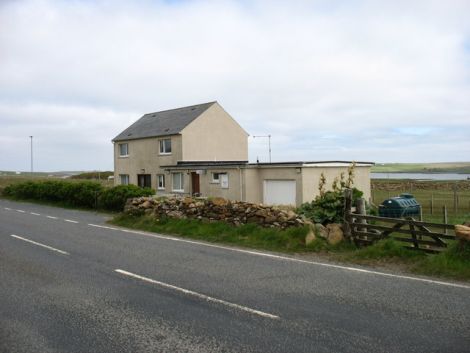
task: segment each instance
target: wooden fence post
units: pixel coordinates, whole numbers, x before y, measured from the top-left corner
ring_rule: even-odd
[[[448,224],[448,217],[447,208],[445,204],[443,207],[443,220],[445,224]],[[445,230],[445,234],[449,233],[448,232],[447,227]]]
[[[457,212],[457,203],[458,205],[457,198],[457,184],[454,184],[453,187],[453,202],[454,214],[458,213]]]
[[[366,215],[366,206],[365,199],[363,198],[358,198],[356,202],[356,213],[362,215]],[[367,224],[367,220],[364,219],[360,219],[359,222],[361,224]],[[367,227],[362,227],[357,230],[361,231],[367,231]]]
[[[431,196],[430,207],[430,214],[433,215],[434,203],[434,195],[432,192]]]
[[[344,236],[347,238],[351,238],[352,233],[350,225],[351,221],[351,217],[352,197],[352,190],[350,189],[345,189],[344,192],[344,222],[343,226]]]

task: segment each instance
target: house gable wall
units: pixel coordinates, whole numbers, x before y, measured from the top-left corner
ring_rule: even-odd
[[[183,143],[182,148],[182,160],[187,161],[248,161],[248,135],[234,119],[217,103],[215,103],[181,131]]]

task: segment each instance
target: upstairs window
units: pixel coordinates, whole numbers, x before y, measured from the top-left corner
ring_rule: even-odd
[[[159,141],[159,153],[162,154],[171,154],[171,139],[164,139]]]
[[[128,156],[128,144],[126,143],[122,143],[124,144],[119,144],[119,149],[120,157],[124,157]]]

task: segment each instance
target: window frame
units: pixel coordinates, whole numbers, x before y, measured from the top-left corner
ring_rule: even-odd
[[[129,155],[129,144],[127,143],[120,143],[118,144],[119,152],[119,157],[128,157]],[[122,154],[122,147],[125,146],[126,146],[126,154]]]
[[[175,192],[184,192],[184,173],[180,172],[174,172],[176,173],[172,173],[172,191]],[[176,175],[180,175],[180,185],[177,185],[182,188],[176,189],[175,186],[175,177]]]
[[[119,179],[120,185],[129,185],[129,174],[119,174]],[[125,184],[124,182],[123,184],[123,178],[127,179],[126,180]]]
[[[172,143],[171,138],[168,138],[164,139],[160,139],[159,142],[159,155],[171,155],[172,153]],[[170,141],[169,142],[169,153],[166,148],[168,147],[165,143],[166,142]]]
[[[164,190],[166,189],[165,180],[165,175],[163,174],[157,174],[157,190]],[[160,186],[160,180],[162,180],[162,186]]]
[[[219,172],[212,172],[211,175],[212,173],[212,178],[211,183],[218,184],[220,183],[220,174],[223,174]],[[217,179],[213,176],[217,175]]]

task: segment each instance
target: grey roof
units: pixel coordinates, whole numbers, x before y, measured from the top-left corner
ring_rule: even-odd
[[[206,103],[190,106],[146,114],[114,138],[112,141],[119,141],[146,138],[150,137],[165,136],[177,134],[199,116],[212,105],[217,102]]]

